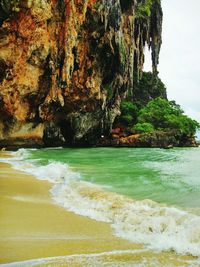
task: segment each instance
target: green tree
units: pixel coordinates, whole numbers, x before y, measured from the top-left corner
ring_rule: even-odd
[[[198,122],[192,119],[185,115],[179,105],[176,104],[175,101],[168,101],[159,97],[149,102],[145,107],[140,110],[138,118],[138,122],[142,124],[145,123],[149,123],[153,125],[156,130],[161,130],[165,131],[174,130],[174,129],[180,132],[181,133],[188,135],[194,135],[196,131],[200,126]]]
[[[138,114],[138,109],[136,105],[129,101],[122,101],[120,108],[121,110],[121,115],[118,119],[118,123],[119,122],[123,123],[128,126],[132,125],[136,122]]]
[[[155,130],[154,126],[150,123],[137,123],[136,125],[131,128],[131,131],[134,133],[150,133],[155,131]]]

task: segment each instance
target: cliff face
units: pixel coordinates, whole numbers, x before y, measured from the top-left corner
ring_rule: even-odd
[[[134,94],[134,80],[140,77],[144,61],[144,48],[146,44],[152,49],[152,64],[154,73],[156,74],[161,42],[162,18],[162,12],[159,0],[136,1],[132,0],[20,0],[1,0],[0,5],[0,117],[0,135],[1,145],[7,145],[13,142],[20,144],[25,142],[34,144],[58,145],[67,144],[95,144],[100,137],[110,133],[114,119],[119,113],[119,107],[121,100],[127,93]]]

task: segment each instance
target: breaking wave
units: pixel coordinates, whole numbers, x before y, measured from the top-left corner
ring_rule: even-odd
[[[112,227],[116,236],[124,238],[135,243],[144,244],[146,248],[161,251],[175,251],[182,254],[188,254],[200,257],[200,216],[189,211],[182,210],[178,208],[159,204],[150,200],[137,201],[127,197],[110,192],[99,186],[82,180],[81,174],[76,172],[66,164],[55,162],[49,162],[49,164],[42,166],[34,162],[27,160],[29,151],[22,149],[12,153],[13,158],[8,160],[15,168],[35,176],[39,179],[43,180],[47,180],[52,183],[51,193],[54,201],[59,205],[77,214],[89,217],[96,220],[109,223]]]

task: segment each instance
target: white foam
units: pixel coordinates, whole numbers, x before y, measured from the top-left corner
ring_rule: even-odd
[[[40,179],[46,179],[53,183],[51,191],[52,196],[55,202],[63,207],[80,215],[87,216],[95,220],[107,222],[111,224],[117,236],[127,239],[135,243],[145,244],[147,248],[160,251],[165,250],[170,250],[185,254],[189,254],[200,257],[200,216],[191,213],[177,208],[164,206],[149,200],[135,201],[126,197],[113,193],[105,191],[100,187],[87,182],[81,181],[81,175],[73,171],[68,165],[56,162],[52,162],[45,166],[36,166],[29,162],[23,162],[21,161],[16,164],[16,160],[14,160],[14,166],[34,175]],[[18,156],[22,159],[25,150]]]
[[[86,254],[77,254],[65,256],[52,257],[37,259],[30,260],[18,262],[4,264],[0,264],[1,267],[21,267],[46,266],[50,267],[61,266],[75,266],[96,267],[103,267],[101,266],[110,267],[144,267],[148,266],[165,267],[174,266],[172,263],[174,258],[170,258],[164,263],[158,259],[155,254],[148,258],[144,257],[144,253],[149,251],[145,249],[137,249],[135,250],[123,250],[109,251],[100,253]],[[186,265],[192,267],[198,267],[200,263],[198,259],[190,260],[182,260],[178,260],[181,267]],[[123,261],[114,257],[118,255],[124,255],[124,256],[128,255],[128,261],[124,260]],[[131,259],[130,255],[133,255],[133,258]],[[135,257],[134,255],[140,255]]]
[[[22,148],[14,152],[10,152],[10,153],[14,158],[15,156],[15,160],[22,160],[28,157],[29,153],[27,149]]]
[[[87,266],[97,266],[92,264],[91,263],[91,259],[96,259],[101,257],[118,255],[129,254],[135,254],[142,253],[146,251],[146,249],[140,249],[136,250],[117,250],[105,252],[88,254],[77,254],[65,256],[51,257],[36,259],[18,262],[9,263],[5,264],[0,264],[1,267],[29,267],[36,266],[39,264],[43,264],[47,263],[49,267],[50,266],[54,266],[55,262],[57,261],[57,262],[62,260],[66,262],[70,260],[75,260],[77,259],[79,263],[84,262],[88,260],[88,264],[90,260],[90,264]]]
[[[17,195],[15,196],[7,196],[6,198],[17,201],[21,202],[30,203],[39,204],[43,203],[41,204],[46,204],[50,202],[49,200],[46,200],[42,198],[37,198],[29,196],[23,196]]]
[[[12,154],[11,155],[15,158],[5,159],[3,160],[6,161],[12,164],[15,169],[23,171],[36,177],[41,180],[47,180],[52,183],[65,183],[65,184],[71,181],[72,180],[79,180],[81,177],[79,173],[75,172],[72,171],[67,164],[65,164],[58,162],[51,162],[47,165],[41,166],[34,165],[37,163],[37,160],[26,160],[30,154],[28,150],[24,149],[20,149],[16,152],[12,152]]]
[[[82,182],[78,182],[68,187],[58,185],[54,186],[51,191],[55,201],[67,209],[81,215],[90,217],[90,218],[110,223],[115,231],[116,235],[137,243],[145,244],[149,249],[164,250],[173,250],[178,252],[178,253],[191,254],[195,256],[200,256],[200,217],[196,215],[171,207],[164,207],[150,200],[140,201],[135,201],[109,192],[105,192],[101,189]]]

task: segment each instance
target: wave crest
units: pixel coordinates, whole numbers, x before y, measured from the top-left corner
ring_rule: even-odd
[[[174,207],[164,206],[150,200],[136,201],[127,197],[106,191],[101,187],[81,180],[81,175],[73,170],[66,164],[55,162],[51,162],[47,165],[43,166],[37,166],[29,161],[21,161],[27,157],[27,151],[23,150],[15,154],[15,158],[12,160],[14,167],[24,171],[35,176],[39,179],[45,179],[53,183],[51,191],[52,196],[55,202],[68,210],[83,216],[87,216],[93,219],[110,223],[117,236],[127,239],[135,243],[145,244],[148,248],[158,250],[172,250],[181,253],[200,257],[200,216],[194,214]],[[19,160],[16,161],[16,156]]]

